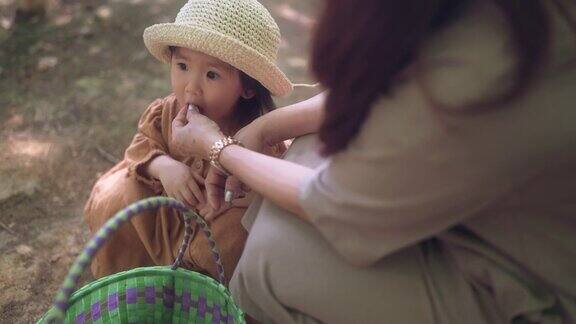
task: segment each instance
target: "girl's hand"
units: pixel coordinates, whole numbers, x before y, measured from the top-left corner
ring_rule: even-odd
[[[172,123],[172,127],[171,148],[176,151],[179,155],[185,156],[196,155],[208,160],[210,149],[215,142],[225,137],[220,130],[219,126],[215,122],[204,116],[197,111],[183,107],[179,112]]]
[[[207,221],[211,221],[215,219],[228,209],[234,207],[247,208],[252,201],[255,193],[239,182],[236,177],[231,176],[227,178],[217,168],[211,167],[206,178],[205,183],[208,202],[204,210],[200,211],[200,213]],[[238,181],[238,188],[236,192],[232,194],[232,200],[228,202],[224,201],[225,195],[225,185],[228,184],[227,179],[233,179],[234,181]],[[236,184],[231,182],[232,186]]]
[[[202,216],[206,221],[210,222],[212,221],[222,214],[228,210],[234,206],[231,206],[223,205],[217,210],[213,209],[209,204],[206,204],[202,209],[198,211],[201,217]]]
[[[217,169],[211,166],[206,177],[205,184],[208,204],[212,210],[219,210],[229,205],[224,202],[225,188],[227,176],[221,172]],[[210,216],[206,219],[209,220]]]
[[[197,184],[203,182],[202,178],[195,179],[194,175],[188,166],[178,161],[173,160],[173,163],[168,167],[162,168],[159,173],[159,179],[168,196],[180,201],[189,207],[198,208],[203,208],[206,203],[206,198]]]

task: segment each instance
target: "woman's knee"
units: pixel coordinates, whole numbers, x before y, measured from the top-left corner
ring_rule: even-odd
[[[270,303],[276,299],[273,293],[274,289],[271,275],[268,270],[273,262],[270,257],[275,253],[277,247],[273,240],[267,243],[265,237],[260,237],[256,239],[249,236],[247,243],[235,270],[229,285],[231,293],[238,304],[247,314],[261,321],[270,322],[265,320],[266,316],[264,309],[270,310]]]
[[[286,270],[293,269],[302,262],[302,258],[311,237],[307,226],[299,221],[294,223],[294,219],[287,218],[271,213],[269,214],[261,214],[250,231],[244,250],[237,266],[236,272],[245,284],[253,288],[257,287],[262,290],[271,291],[275,290],[277,286],[283,286],[287,275]]]
[[[319,293],[313,283],[317,279],[318,271],[323,272],[322,265],[317,263],[320,258],[318,253],[323,253],[323,245],[317,242],[321,239],[316,231],[308,225],[295,218],[289,218],[275,210],[265,209],[266,213],[260,213],[250,232],[245,248],[230,285],[231,292],[239,305],[256,318],[265,318],[271,313],[287,318],[293,316],[283,308],[287,306],[299,312],[302,311],[298,305],[315,301]],[[304,289],[308,290],[306,294],[302,294]]]
[[[280,250],[280,242],[271,235],[275,234],[261,231],[256,232],[252,231],[247,240],[240,259],[238,262],[235,272],[245,285],[253,287],[259,286],[268,281],[262,279],[269,274],[267,270],[274,261],[275,257],[282,253]]]
[[[265,228],[257,228],[252,231],[245,244],[243,255],[245,267],[249,267],[255,264],[268,267],[273,266],[278,262],[293,262],[297,255],[295,250],[298,245],[290,235],[286,228],[278,228],[272,226]]]

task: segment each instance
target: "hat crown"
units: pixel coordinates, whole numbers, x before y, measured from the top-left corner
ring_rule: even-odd
[[[273,62],[276,60],[280,39],[280,32],[276,23],[266,8],[255,0],[189,0],[180,10],[175,19],[175,24],[181,24],[192,25],[218,33],[222,34],[236,40],[253,49]]]

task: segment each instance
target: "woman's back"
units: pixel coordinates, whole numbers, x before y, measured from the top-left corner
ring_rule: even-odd
[[[475,289],[474,297],[487,307],[497,307],[502,313],[486,312],[488,322],[500,322],[540,311],[564,312],[576,322],[576,282],[573,278],[576,271],[576,199],[576,68],[576,37],[565,22],[554,14],[552,53],[548,64],[540,73],[525,96],[489,111],[473,114],[456,111],[466,103],[486,97],[506,87],[506,76],[514,58],[508,46],[507,25],[494,8],[485,2],[477,2],[458,22],[437,34],[422,53],[422,63],[417,69],[407,73],[404,81],[374,105],[357,138],[353,140],[347,150],[333,157],[306,186],[301,196],[304,208],[327,239],[350,262],[360,265],[372,264],[397,251],[432,237],[437,239],[425,242],[432,255],[444,257],[448,268],[455,267]],[[434,283],[447,285],[446,269],[431,258],[425,262]],[[466,302],[447,306],[455,312],[467,313]],[[457,286],[443,294],[462,300]]]
[[[444,121],[448,135],[462,146],[461,163],[477,174],[485,170],[486,182],[496,193],[493,200],[476,212],[460,227],[470,231],[486,244],[526,270],[526,274],[556,290],[576,297],[576,280],[572,279],[576,270],[576,242],[573,238],[576,229],[576,127],[576,33],[557,11],[551,10],[552,38],[549,60],[525,96],[485,114],[460,117],[447,117]],[[436,88],[440,100],[447,97],[458,103],[462,98],[451,99],[449,93],[472,85],[471,97],[483,91],[499,91],[498,85],[505,87],[505,72],[511,62],[506,34],[507,25],[489,5],[479,3],[465,25],[448,37],[463,43],[459,50],[455,46],[453,58],[471,66],[457,73],[458,62],[454,66],[456,77],[450,78],[450,67],[428,81],[432,89]],[[482,269],[474,268],[467,258],[481,251],[469,251],[471,245],[459,252],[468,255],[458,264],[480,276]],[[450,62],[452,46],[448,45],[438,51]],[[477,37],[471,37],[474,28],[478,28]],[[467,235],[455,235],[463,239]]]

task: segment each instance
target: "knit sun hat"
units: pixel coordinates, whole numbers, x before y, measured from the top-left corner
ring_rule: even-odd
[[[153,56],[165,63],[170,63],[170,53],[169,46],[184,47],[201,52],[219,59],[242,71],[259,82],[275,96],[288,96],[292,91],[293,85],[282,71],[275,65],[280,41],[280,32],[276,23],[266,8],[255,0],[189,0],[180,10],[173,23],[156,24],[145,29],[143,36],[145,45]]]

